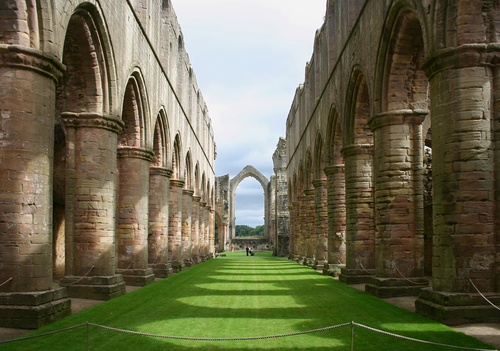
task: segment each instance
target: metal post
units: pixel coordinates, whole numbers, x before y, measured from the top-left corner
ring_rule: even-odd
[[[351,334],[351,351],[353,351],[354,350],[353,346],[354,348],[354,323],[352,320],[351,325],[352,325]]]

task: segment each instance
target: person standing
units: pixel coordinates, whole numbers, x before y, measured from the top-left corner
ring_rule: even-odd
[[[234,252],[234,244],[232,244],[231,247],[231,251]]]
[[[247,257],[249,255],[249,251],[250,249],[248,244],[246,247],[246,253]]]

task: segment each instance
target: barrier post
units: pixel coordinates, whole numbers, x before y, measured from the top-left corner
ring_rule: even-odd
[[[352,328],[351,329],[351,351],[355,350],[353,348],[354,344],[353,346],[354,340],[354,323],[352,320],[351,324]]]
[[[87,328],[87,347],[88,351],[90,351],[89,333],[89,325],[88,320],[86,324]]]

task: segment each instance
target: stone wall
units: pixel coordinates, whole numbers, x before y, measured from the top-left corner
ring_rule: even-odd
[[[408,2],[392,0],[374,1],[331,1],[327,5],[325,22],[316,34],[313,54],[306,66],[305,82],[297,89],[287,120],[287,142],[290,221],[290,258],[306,264],[328,260],[325,271],[333,275],[341,270],[340,279],[347,283],[367,282],[366,291],[379,296],[420,295],[416,304],[418,312],[448,323],[498,319],[486,301],[479,301],[472,283],[495,300],[500,295],[497,197],[495,184],[499,175],[498,146],[494,141],[499,82],[497,65],[499,30],[497,5],[491,1],[465,0],[450,2],[427,0]],[[303,216],[311,206],[312,196],[316,204],[316,225],[312,227],[310,216]],[[424,156],[426,148],[432,149],[432,177]],[[327,237],[327,258],[322,256],[324,241],[321,237]],[[327,225],[323,224],[320,213],[326,209]],[[316,239],[315,250],[310,250],[310,243]],[[430,283],[424,273],[431,273]]]
[[[213,256],[215,160],[216,151],[211,120],[185,49],[183,35],[170,0],[89,1],[71,0],[40,1],[14,0],[0,4],[0,97],[1,113],[0,216],[2,224],[0,242],[0,326],[35,328],[68,314],[70,309],[68,296],[108,299],[125,293],[125,284],[143,285],[172,273],[171,261],[175,258],[177,270]],[[60,286],[53,286],[53,279],[60,280]]]

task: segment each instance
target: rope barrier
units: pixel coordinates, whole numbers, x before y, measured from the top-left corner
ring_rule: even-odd
[[[293,333],[282,334],[266,336],[234,338],[202,338],[190,337],[172,336],[143,333],[105,326],[88,322],[60,330],[34,336],[11,340],[5,341],[0,341],[1,344],[16,342],[36,338],[42,337],[86,326],[87,330],[87,342],[89,346],[89,326],[93,326],[99,328],[123,333],[137,335],[161,338],[196,341],[236,341],[259,340],[286,337],[314,333],[349,326],[351,326],[351,350],[353,350],[354,340],[354,326],[356,326],[372,331],[397,338],[420,343],[437,346],[472,351],[497,351],[499,350],[485,349],[477,349],[443,344],[407,337],[366,326],[353,321],[351,322],[312,330]]]
[[[471,283],[476,290],[487,302],[498,310],[500,310],[500,308],[495,305],[482,294],[475,285],[469,277],[470,284]]]
[[[4,282],[5,283],[0,284],[0,287],[6,284],[12,280],[14,279],[12,277],[10,278]]]
[[[63,286],[67,287],[65,286],[70,286],[75,284],[79,282],[85,278],[92,270],[95,266],[92,266],[88,272],[82,277],[76,281],[65,285]]]
[[[480,349],[470,348],[458,346],[449,345],[437,343],[412,338],[403,336],[396,334],[380,330],[360,324],[353,322],[353,324],[362,328],[386,335],[402,339],[416,342],[430,345],[458,349],[472,351],[493,351],[490,349]],[[498,350],[493,350],[496,351]]]
[[[361,262],[360,265],[364,271],[370,275],[374,275],[374,273],[370,272],[364,268],[364,267]]]
[[[406,280],[411,283],[417,285],[428,285],[428,283],[421,282],[421,283],[416,282],[412,281],[407,278],[401,273],[397,267],[396,268],[397,272]]]

